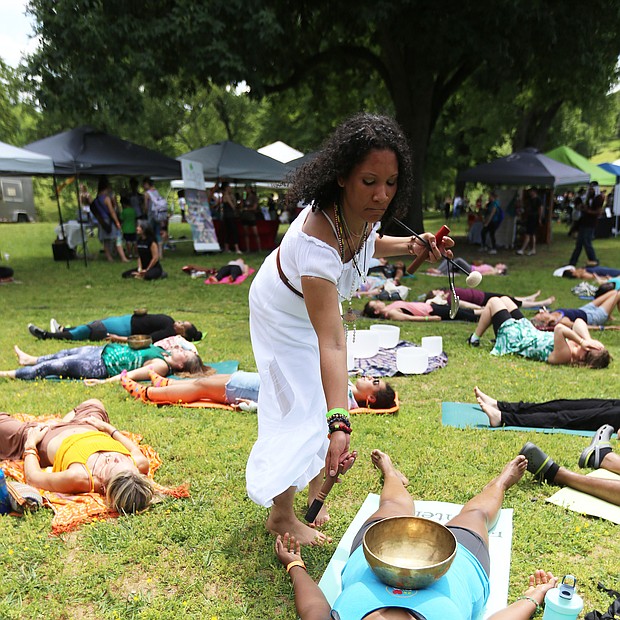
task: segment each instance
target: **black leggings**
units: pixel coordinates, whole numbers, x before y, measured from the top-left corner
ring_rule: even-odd
[[[474,322],[478,322],[478,317],[471,308],[459,308],[455,317],[455,320]],[[450,306],[445,304],[431,304],[433,309],[430,315],[441,317],[442,320],[450,320]]]
[[[243,271],[238,265],[225,265],[219,269],[216,275],[216,280],[220,281],[226,277],[230,277],[233,281],[237,278],[242,275]]]
[[[497,336],[498,331],[502,324],[508,320],[512,318],[518,320],[524,318],[524,316],[518,308],[517,308],[510,312],[505,309],[500,310],[492,316],[492,323],[495,334]]]
[[[498,401],[497,405],[501,412],[502,424],[509,426],[524,426],[538,428],[559,428],[575,430],[588,430],[595,431],[603,425],[608,424],[618,431],[620,427],[620,400],[608,399],[579,399],[575,400],[559,399],[541,403],[515,402]]]

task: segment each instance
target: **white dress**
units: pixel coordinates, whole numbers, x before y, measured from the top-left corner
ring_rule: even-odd
[[[260,390],[258,404],[258,438],[252,449],[246,468],[246,484],[249,497],[259,505],[271,506],[275,497],[290,488],[302,489],[322,470],[329,443],[327,438],[326,403],[320,373],[318,339],[309,319],[304,300],[291,291],[281,280],[277,271],[275,250],[265,259],[250,288],[250,330],[253,350],[260,378]],[[283,238],[280,248],[280,262],[284,273],[294,288],[301,292],[301,275],[320,277],[336,284],[341,300],[347,299],[359,286],[360,275],[352,261],[343,265],[337,251],[322,241],[301,231],[311,208],[307,207],[298,215]],[[363,275],[374,252],[376,231],[374,228],[356,260]]]

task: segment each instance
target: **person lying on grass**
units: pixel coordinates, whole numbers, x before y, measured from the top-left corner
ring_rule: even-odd
[[[100,400],[90,399],[81,403],[60,420],[44,423],[22,422],[6,413],[0,413],[0,460],[19,460],[23,458],[26,482],[36,488],[64,494],[97,493],[104,495],[109,508],[121,514],[140,512],[150,505],[154,496],[152,484],[146,475],[149,470],[149,462],[137,445],[110,424],[108,415]],[[52,465],[52,472],[45,471]]]
[[[522,308],[531,308],[552,305],[555,299],[554,295],[543,300],[537,300],[540,294],[540,290],[531,295],[518,297],[507,295],[503,293],[486,292],[475,288],[467,288],[455,287],[455,293],[459,298],[460,306],[464,308],[479,309],[483,308],[490,298],[506,296],[513,300],[516,305]],[[426,301],[438,304],[450,304],[451,296],[449,287],[430,290],[426,295]]]
[[[543,310],[537,313],[531,320],[535,327],[539,329],[551,329],[560,323],[571,327],[577,318],[581,318],[588,326],[597,327],[603,326],[611,316],[614,309],[620,308],[620,291],[611,290],[579,308],[561,308],[554,311]]]
[[[415,591],[413,596],[404,591],[387,586],[378,579],[365,559],[362,542],[365,533],[373,524],[390,517],[415,515],[414,502],[406,489],[409,481],[393,464],[389,456],[378,450],[372,450],[371,460],[384,479],[379,508],[364,524],[354,539],[350,555],[342,572],[342,591],[336,600],[332,609],[319,587],[309,575],[303,562],[299,543],[287,533],[277,537],[275,545],[276,555],[289,574],[293,585],[297,613],[302,620],[329,620],[334,617],[343,620],[407,620],[416,619],[435,620],[476,618],[481,615],[489,596],[490,565],[488,528],[496,521],[506,492],[523,477],[527,464],[526,457],[518,456],[506,465],[500,474],[489,482],[480,493],[466,503],[459,514],[447,523],[458,543],[456,557],[445,575],[426,588]],[[538,610],[547,591],[556,586],[557,580],[551,573],[538,570],[529,577],[529,586],[522,597],[505,609],[489,617],[494,620],[527,620]]]
[[[514,354],[555,365],[565,365],[586,366],[592,368],[607,368],[611,359],[610,354],[601,342],[590,338],[587,326],[582,319],[577,319],[572,328],[558,323],[553,332],[538,331],[523,315],[511,299],[507,297],[490,299],[482,313],[475,331],[467,341],[472,346],[479,346],[481,337],[492,324],[497,339],[490,354],[498,356]]]
[[[128,337],[132,335],[149,335],[154,342],[171,336],[180,335],[190,341],[200,341],[203,335],[190,321],[180,321],[164,314],[149,314],[144,311],[137,311],[131,314],[109,317],[73,327],[67,328],[62,326],[54,319],[50,319],[50,332],[31,324],[27,325],[30,333],[38,339],[56,339],[80,341],[87,340],[97,341],[107,339],[113,342],[127,342]]]
[[[541,481],[545,481],[549,484],[569,487],[616,505],[620,505],[620,480],[598,478],[573,472],[559,465],[536,445],[528,441],[519,452],[528,459],[528,471]],[[609,425],[603,425],[596,433],[588,447],[583,450],[578,460],[579,468],[601,468],[620,475],[620,455],[614,452],[611,446],[610,439],[615,429]]]
[[[133,349],[125,344],[110,343],[102,346],[85,346],[62,350],[56,353],[37,357],[27,354],[16,346],[14,347],[21,369],[0,371],[0,377],[28,380],[56,376],[61,378],[84,379],[87,385],[94,385],[98,383],[119,381],[121,371],[127,370],[131,378],[138,380],[148,379],[150,369],[164,376],[178,372],[190,374],[200,374],[207,371],[200,358],[196,353],[176,346],[169,351],[152,345],[142,349]]]
[[[560,399],[537,403],[519,401],[515,402],[499,401],[484,393],[476,386],[474,390],[477,401],[484,413],[488,416],[491,427],[510,426],[538,428],[557,428],[575,430],[588,430],[595,431],[607,423],[615,428],[620,428],[620,400],[591,398],[577,399]]]
[[[221,374],[180,381],[172,381],[159,375],[151,370],[149,374],[152,384],[151,386],[142,385],[130,378],[128,373],[121,373],[120,380],[123,387],[133,396],[146,402],[165,403],[177,402],[182,403],[190,403],[205,399],[222,404],[227,404],[243,410],[256,410],[260,386],[260,378],[258,373],[239,371],[232,374]],[[395,393],[392,387],[382,379],[370,377],[360,377],[355,384],[349,381],[348,402],[349,410],[361,407],[380,409],[389,409],[395,405]]]
[[[370,300],[364,307],[362,315],[369,318],[384,319],[399,321],[411,321],[415,322],[448,320],[450,311],[448,304],[438,304],[427,302],[399,301],[395,301],[389,304],[379,300]],[[471,322],[476,322],[478,319],[478,314],[481,310],[474,311],[468,308],[459,308],[459,309],[454,319]]]

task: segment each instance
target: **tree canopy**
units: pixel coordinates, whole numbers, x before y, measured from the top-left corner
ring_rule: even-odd
[[[72,0],[30,0],[42,45],[29,61],[31,83],[42,108],[54,113],[94,114],[128,122],[144,114],[147,98],[163,99],[174,91],[180,103],[201,88],[247,82],[254,97],[311,88],[314,122],[328,130],[342,114],[365,108],[393,113],[407,135],[413,151],[417,192],[408,222],[421,229],[422,186],[432,135],[442,116],[468,82],[475,81],[476,89],[486,94],[491,109],[499,92],[513,93],[512,117],[513,141],[535,147],[563,105],[587,106],[596,98],[602,98],[617,77],[616,64],[619,52],[620,4],[601,1],[556,3],[489,0],[467,3],[421,0],[359,0],[352,2],[281,0],[146,0],[140,3],[94,0],[77,4]],[[320,95],[336,99],[328,103]]]

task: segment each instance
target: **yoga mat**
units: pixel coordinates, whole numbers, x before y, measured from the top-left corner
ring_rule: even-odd
[[[545,501],[579,513],[594,516],[608,520],[616,524],[620,525],[620,506],[615,505],[606,501],[567,487],[563,487]],[[594,477],[620,481],[620,475],[601,469],[588,473],[587,477]]]
[[[491,568],[490,595],[484,613],[484,619],[507,606],[512,534],[513,528],[512,521],[513,509],[502,509],[497,523],[490,534],[490,548]],[[369,494],[340,541],[319,583],[320,588],[331,606],[341,592],[341,573],[348,558],[353,539],[363,524],[379,507],[379,494]],[[460,512],[462,505],[445,502],[415,500],[416,516],[432,519],[445,525],[449,520]]]
[[[459,428],[473,428],[497,431],[531,431],[549,434],[555,434],[559,433],[590,437],[594,436],[595,431],[552,428],[520,427],[513,426],[491,427],[487,416],[477,404],[454,402],[442,402],[442,424],[445,426],[451,426]]]

